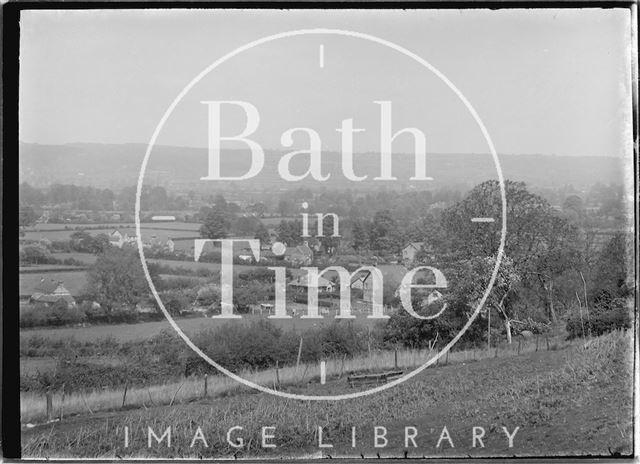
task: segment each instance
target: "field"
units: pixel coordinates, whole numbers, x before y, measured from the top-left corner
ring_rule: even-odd
[[[33,227],[24,229],[29,232],[50,231],[67,231],[72,232],[78,230],[84,229],[91,231],[96,228],[112,230],[122,228],[135,228],[135,223],[105,223],[93,224],[67,223],[61,224],[48,223],[44,224],[38,224]],[[141,222],[141,228],[155,228],[192,231],[197,231],[201,225],[200,223],[168,222]]]
[[[89,265],[94,263],[97,259],[97,255],[88,253],[72,252],[67,253],[54,253],[53,257],[61,260],[68,259],[74,259],[85,264]]]
[[[79,341],[93,341],[109,337],[113,337],[120,342],[148,339],[164,330],[174,331],[167,320],[152,322],[146,322],[133,324],[101,325],[82,327],[50,328],[27,329],[21,330],[20,336],[22,340],[32,336],[44,337],[53,340],[61,340],[73,338]],[[202,317],[194,318],[179,318],[175,320],[179,327],[187,334],[209,329],[213,329],[229,321]],[[333,321],[333,316],[326,315],[322,322],[296,317],[289,320],[282,320],[274,319],[270,321],[285,330],[294,328],[298,330],[302,330]],[[257,315],[244,315],[241,322],[246,323],[265,319]],[[372,323],[365,316],[361,315],[353,321],[359,324]]]
[[[77,295],[81,293],[87,282],[87,273],[84,271],[66,271],[64,272],[53,272],[31,273],[20,273],[19,277],[20,295],[32,295],[34,292],[36,287],[40,282],[42,278],[62,281],[64,285],[72,295]]]
[[[164,242],[170,238],[199,237],[199,231],[190,229],[165,228],[154,225],[154,227],[144,227],[141,229],[143,241],[149,239],[153,236]],[[36,240],[47,239],[53,241],[60,241],[69,240],[70,236],[76,230],[38,230],[34,231],[29,231],[25,232],[24,238],[28,240]],[[113,228],[105,228],[101,229],[87,229],[86,231],[92,235],[104,234],[109,235],[116,229]],[[125,233],[131,236],[135,236],[136,232],[135,227],[118,227],[117,229],[124,235]]]
[[[42,278],[62,281],[72,295],[76,296],[81,293],[87,281],[87,275],[85,270],[80,270],[75,266],[69,266],[54,264],[50,265],[34,265],[21,267],[19,276],[20,286],[20,295],[31,295]],[[213,271],[219,271],[221,267],[220,263],[212,263],[158,259],[149,259],[148,263],[154,263],[174,268],[182,268],[194,271],[203,269]],[[54,257],[61,260],[72,258],[83,263],[88,266],[96,262],[97,257],[91,254],[83,253],[54,253]],[[235,274],[258,268],[258,266],[251,265],[233,264]],[[290,270],[295,274],[302,271],[295,269]]]
[[[449,365],[430,368],[405,383],[383,392],[345,401],[315,402],[287,400],[264,393],[250,393],[236,387],[236,391],[221,392],[212,384],[208,398],[202,398],[202,381],[154,388],[131,394],[139,401],[146,397],[142,409],[120,409],[121,394],[110,400],[116,407],[108,412],[88,411],[89,397],[70,400],[68,406],[84,407],[84,412],[65,416],[62,421],[22,428],[23,457],[36,458],[93,457],[107,459],[126,457],[153,457],[230,458],[292,456],[309,456],[394,457],[540,456],[625,455],[632,451],[632,335],[631,331],[613,333],[596,339],[554,344],[548,350],[534,351],[529,349],[519,356],[512,352],[475,361],[469,358],[451,359]],[[334,365],[324,386],[312,378],[281,385],[287,391],[310,394],[351,392],[344,377],[339,378]],[[169,426],[172,431],[172,443],[146,447],[148,426],[159,435]],[[226,444],[225,433],[233,426],[244,427],[238,434],[244,438],[244,446],[237,450]],[[261,447],[260,429],[265,426],[274,426],[276,449]],[[373,448],[373,426],[387,427],[386,447]],[[486,433],[482,447],[472,447],[472,427],[482,427]],[[404,443],[405,429],[408,425],[417,429],[415,447]],[[201,441],[190,447],[197,427],[201,427],[208,444],[206,448]],[[35,398],[24,397],[22,409],[42,407]],[[318,427],[323,427],[323,442],[334,444],[332,449],[318,448]],[[124,448],[124,426],[129,429],[129,446]],[[509,447],[503,427],[513,436],[513,447]],[[450,437],[437,446],[445,426]],[[352,426],[357,428],[356,444],[352,448]],[[274,378],[272,372],[263,379],[267,383]]]

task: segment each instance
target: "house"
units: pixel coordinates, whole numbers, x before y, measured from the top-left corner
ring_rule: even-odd
[[[169,238],[166,243],[166,247],[172,254],[175,250],[175,242],[170,238]]]
[[[422,250],[425,242],[412,242],[405,246],[402,250],[402,258],[403,262],[411,263],[414,262],[418,252]]]
[[[75,306],[75,301],[68,290],[64,286],[62,281],[42,278],[39,284],[35,287],[35,291],[29,299],[30,303],[35,303],[54,304],[60,301],[66,302],[68,306]]]
[[[311,285],[306,274],[300,276],[288,284],[290,286],[295,290],[300,291],[308,291],[308,289]],[[318,280],[318,288],[320,291],[331,292],[335,291],[335,284],[327,279],[319,275]]]
[[[383,285],[390,283],[396,289],[394,293],[397,293],[402,280],[408,271],[403,265],[395,264],[374,266],[382,273]],[[371,272],[366,270],[360,272],[351,279],[351,288],[361,289],[363,293],[362,299],[367,302],[372,302],[373,286],[374,280]]]
[[[288,247],[285,252],[284,256],[284,260],[290,263],[295,266],[308,265],[312,264],[313,258],[313,253],[307,244],[297,246],[293,247]]]
[[[116,247],[121,248],[125,245],[131,245],[135,246],[136,242],[136,236],[130,236],[126,233],[123,235],[120,231],[116,229],[110,234],[109,239],[111,245]]]
[[[124,237],[122,233],[118,230],[114,230],[110,235],[109,238],[110,244],[119,248],[123,248],[122,247],[124,243]]]

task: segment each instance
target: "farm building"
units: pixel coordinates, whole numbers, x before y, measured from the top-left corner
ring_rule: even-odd
[[[292,281],[288,285],[295,290],[300,291],[307,291],[310,286],[311,287],[307,274],[300,276]],[[327,279],[319,275],[318,280],[318,289],[322,291],[331,292],[335,290],[335,284]]]
[[[135,244],[136,240],[136,236],[129,236],[127,233],[123,234],[118,230],[116,228],[109,236],[109,240],[111,245],[116,247],[121,248],[126,244]]]
[[[424,243],[422,242],[414,242],[410,243],[402,249],[402,260],[405,262],[413,262],[415,259],[418,252],[422,250]]]
[[[36,286],[35,291],[31,296],[29,300],[32,303],[38,303],[53,304],[62,301],[66,302],[69,307],[75,305],[75,301],[68,290],[64,286],[62,281],[42,278],[39,284]]]
[[[351,288],[360,289],[363,291],[363,295],[362,299],[367,302],[372,302],[373,282],[372,273],[368,271],[361,271],[351,279]],[[407,270],[404,266],[396,264],[389,265],[379,265],[375,267],[381,271],[383,283],[391,282],[394,287],[398,288],[403,278],[407,272]]]

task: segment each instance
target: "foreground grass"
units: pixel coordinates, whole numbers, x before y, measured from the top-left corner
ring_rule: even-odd
[[[631,452],[632,430],[631,333],[615,333],[589,341],[586,348],[582,342],[564,349],[465,363],[425,371],[422,375],[388,391],[348,401],[328,402],[307,402],[284,399],[265,394],[244,394],[175,406],[80,417],[23,431],[23,457],[181,457],[284,456],[318,452],[317,435],[319,425],[335,447],[329,451],[335,455],[402,456],[403,449],[415,456],[605,455]],[[387,425],[390,431],[390,445],[384,449],[373,449],[371,439],[363,438],[351,449],[351,426],[357,426],[362,434],[371,436],[372,425]],[[405,450],[402,440],[394,435],[406,425],[416,426],[425,431],[418,450]],[[147,447],[147,427],[160,434],[171,426],[173,444]],[[469,430],[476,425],[485,427],[488,433],[486,449],[471,448]],[[262,449],[260,435],[262,426],[276,426],[277,449]],[[228,445],[225,438],[228,428],[241,425],[245,446],[238,450]],[[498,437],[502,426],[521,429],[514,448],[509,448]],[[442,426],[447,426],[457,447],[434,447]],[[206,448],[200,441],[191,448],[190,443],[200,426],[208,442]],[[313,384],[304,389],[308,393],[333,386]],[[124,426],[130,430],[130,446],[124,448]]]
[[[147,408],[156,406],[182,403],[201,398],[204,393],[204,377],[190,377],[182,381],[142,387],[128,387],[124,406],[139,408]],[[65,416],[113,410],[123,407],[124,389],[117,389],[68,394],[63,397],[61,392],[57,392],[52,395],[53,410],[55,417]],[[319,381],[319,364],[301,364],[298,369],[291,367],[279,368],[278,373],[273,369],[255,372],[245,371],[240,373],[241,377],[263,386],[271,388],[285,388]],[[344,377],[350,373],[390,370],[396,368],[396,355],[394,351],[376,351],[371,356],[363,355],[347,359],[331,359],[326,361],[326,375],[328,380]],[[453,364],[469,362],[488,358],[517,356],[519,348],[521,354],[547,349],[546,339],[541,338],[538,346],[534,339],[519,346],[517,342],[509,346],[503,346],[489,351],[479,349],[452,352],[438,360],[438,364]],[[37,423],[46,421],[46,396],[41,393],[21,392],[21,422],[26,423]],[[207,394],[213,397],[223,395],[236,394],[252,390],[223,375],[212,375],[207,378]],[[407,370],[421,366],[435,355],[435,351],[425,349],[421,350],[399,350],[397,354],[397,368]],[[550,341],[549,348],[554,349],[564,342],[555,339]]]

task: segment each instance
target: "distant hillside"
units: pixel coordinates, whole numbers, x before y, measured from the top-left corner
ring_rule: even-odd
[[[47,145],[20,143],[20,181],[40,186],[56,183],[68,183],[112,188],[135,184],[146,148],[145,144],[84,144]],[[505,178],[523,181],[538,187],[556,187],[572,183],[575,187],[591,185],[597,182],[606,183],[621,182],[624,168],[621,159],[609,157],[580,157],[537,155],[499,155]],[[203,185],[200,179],[207,171],[207,149],[159,146],[152,153],[145,180],[150,183],[162,183],[179,187]],[[472,186],[489,178],[496,178],[496,172],[490,154],[429,154],[428,159],[428,174],[435,179],[427,186],[460,185]],[[323,184],[328,188],[383,187],[389,183],[369,180],[379,173],[379,155],[372,153],[355,155],[355,174],[369,175],[369,179],[357,184],[346,179],[341,173],[341,154],[326,151],[323,155],[323,173],[331,173],[331,178]],[[277,173],[277,164],[284,152],[267,151],[265,165],[260,175],[241,184],[253,189],[268,187],[284,188],[302,184],[308,186],[318,183],[305,181],[295,184],[283,181]],[[223,175],[238,175],[248,170],[249,154],[241,150],[228,150],[223,155]],[[393,155],[393,174],[400,179],[411,178],[413,167],[413,156],[403,154]],[[307,169],[301,155],[292,165],[292,171],[299,174]],[[402,181],[403,186],[414,185],[418,188],[425,188],[425,182]]]

